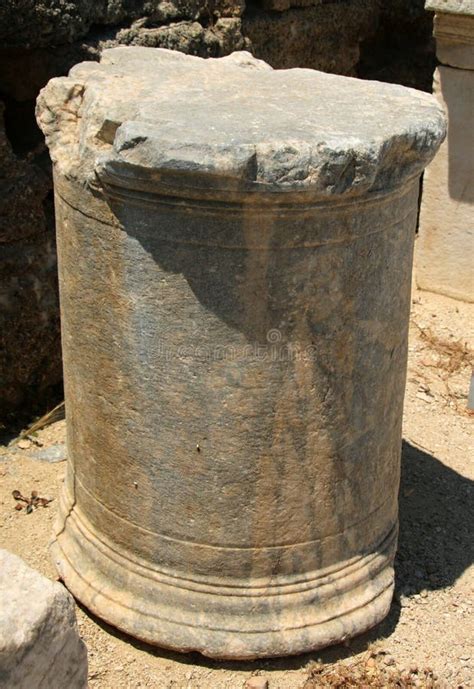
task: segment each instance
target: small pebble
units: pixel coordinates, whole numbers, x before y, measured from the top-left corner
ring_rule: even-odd
[[[434,398],[430,395],[422,391],[421,391],[416,394],[416,396],[417,398],[422,400],[428,403],[432,403],[434,400]]]
[[[30,448],[32,444],[31,441],[30,441],[26,439],[22,439],[17,443],[17,447],[21,449],[28,449]]]
[[[264,678],[259,676],[255,676],[248,679],[244,685],[244,689],[268,689],[269,685],[268,686],[268,681]]]

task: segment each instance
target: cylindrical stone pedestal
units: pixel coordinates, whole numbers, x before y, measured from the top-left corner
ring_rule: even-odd
[[[245,53],[208,61],[163,50],[122,48],[104,52],[101,64],[85,63],[73,68],[69,77],[51,81],[39,98],[38,116],[55,163],[55,175],[69,458],[68,473],[53,550],[60,573],[75,596],[102,618],[139,638],[164,646],[227,659],[298,653],[333,643],[373,626],[386,615],[392,598],[403,393],[405,378],[411,266],[420,174],[445,134],[442,111],[431,96],[397,86],[354,80],[306,70],[275,71]]]

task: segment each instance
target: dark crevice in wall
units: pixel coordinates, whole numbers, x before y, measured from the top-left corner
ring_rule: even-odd
[[[429,92],[432,90],[432,78],[436,63],[434,39],[432,35],[433,25],[432,14],[424,10],[424,0],[413,0],[412,5],[400,0],[382,6],[378,31],[360,44],[360,59],[357,69],[357,77],[395,83]]]
[[[3,102],[5,107],[4,116],[5,132],[12,149],[16,156],[23,159],[28,157],[31,152],[43,144],[44,138],[42,133],[37,125],[35,117],[35,100],[31,99],[26,101],[17,101],[0,93],[0,98]]]

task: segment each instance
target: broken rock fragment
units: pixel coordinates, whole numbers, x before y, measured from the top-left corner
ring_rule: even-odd
[[[79,636],[76,624],[74,599],[60,583],[51,581],[26,565],[20,558],[4,550],[0,551],[0,688],[8,689],[87,689],[87,650]]]

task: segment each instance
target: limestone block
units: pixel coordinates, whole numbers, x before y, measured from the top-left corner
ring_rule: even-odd
[[[449,13],[465,15],[474,15],[474,4],[473,0],[426,0],[425,7],[428,10],[432,10],[441,13]]]
[[[68,471],[52,553],[65,583],[84,604],[111,623],[143,640],[184,651],[197,650],[212,657],[245,658],[299,653],[334,643],[371,627],[385,616],[391,603],[397,528],[397,501],[412,255],[418,207],[419,177],[445,134],[444,114],[432,96],[398,86],[340,77],[305,69],[277,71],[245,52],[208,61],[165,50],[129,47],[104,52],[101,62],[76,65],[67,78],[53,79],[40,95],[37,114],[54,162],[68,433]]]
[[[434,34],[436,38],[436,50],[439,61],[444,64],[455,67],[474,70],[474,15],[442,14],[436,13],[434,23]]]
[[[50,581],[28,566],[18,557],[4,550],[0,551],[0,687],[7,689],[80,689],[87,689],[87,650],[77,631],[73,598],[60,583]]]
[[[434,92],[448,115],[448,136],[434,160],[426,170],[423,187],[419,236],[416,255],[416,281],[420,288],[468,301],[474,301],[474,163],[474,131],[472,126],[474,107],[474,71],[460,70],[442,66],[437,69],[434,80]]]

